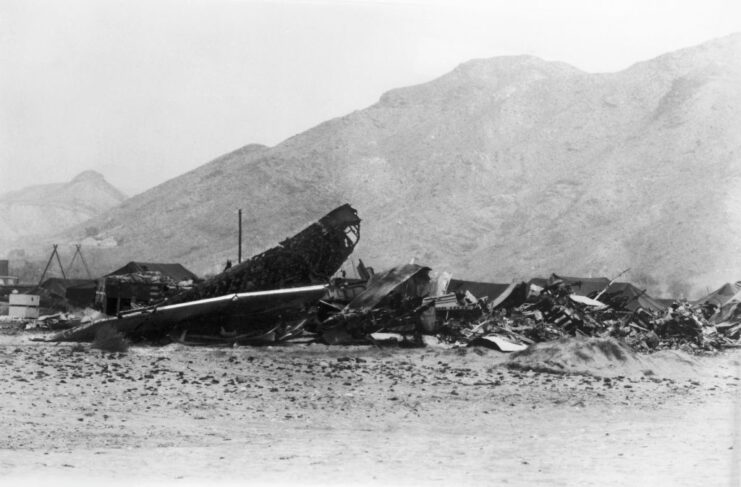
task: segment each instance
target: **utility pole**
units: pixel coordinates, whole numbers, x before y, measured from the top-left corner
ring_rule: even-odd
[[[238,212],[238,263],[241,263],[242,257],[242,209],[239,209]]]

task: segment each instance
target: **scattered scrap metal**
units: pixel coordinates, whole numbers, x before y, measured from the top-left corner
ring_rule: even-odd
[[[317,329],[326,343],[333,344],[346,343],[364,339],[373,333],[385,330],[419,334],[423,330],[431,328],[430,323],[435,326],[434,301],[423,302],[429,287],[429,268],[413,264],[409,264],[393,268],[381,274],[373,275],[368,282],[366,289],[357,296],[338,312],[321,323]]]
[[[575,294],[571,286],[558,278],[553,278],[543,287],[532,284],[520,283],[519,288],[527,288],[527,294],[514,301],[508,296],[503,300],[497,299],[477,321],[450,320],[442,323],[440,338],[451,342],[488,345],[481,339],[497,339],[494,347],[504,351],[504,347],[511,345],[523,346],[538,342],[555,340],[566,336],[617,337],[637,351],[653,351],[668,348],[679,348],[692,353],[737,345],[741,327],[726,326],[722,334],[712,321],[714,310],[703,304],[692,305],[686,301],[674,303],[664,311],[633,307],[629,300],[615,301],[610,305],[589,297]]]
[[[666,308],[658,308],[652,299],[647,308],[635,304],[636,298],[643,296],[643,292],[607,293],[616,284],[607,280],[605,288],[592,292],[593,297],[576,294],[570,284],[554,275],[542,287],[524,282],[510,285],[491,301],[486,297],[477,298],[469,292],[448,293],[429,279],[430,268],[408,265],[395,268],[370,279],[367,290],[318,326],[323,341],[331,344],[354,343],[377,332],[389,332],[412,336],[416,343],[421,333],[434,334],[440,341],[461,346],[485,346],[507,352],[521,350],[534,343],[555,340],[568,336],[609,337],[619,338],[635,350],[647,352],[668,348],[679,348],[691,353],[737,346],[741,332],[741,302],[734,309],[736,320],[716,326],[712,318],[720,316],[718,308],[702,303],[677,302]],[[595,296],[608,297],[610,304],[597,300]],[[620,282],[615,289],[627,289]]]

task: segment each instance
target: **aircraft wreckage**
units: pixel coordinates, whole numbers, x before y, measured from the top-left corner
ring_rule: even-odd
[[[119,313],[117,317],[85,324],[59,333],[50,339],[54,341],[91,341],[100,327],[111,326],[131,339],[160,339],[168,335],[185,339],[187,335],[205,340],[229,338],[235,342],[246,342],[279,339],[300,331],[307,320],[307,306],[318,301],[325,294],[331,276],[337,272],[352,252],[360,238],[360,220],[355,209],[346,203],[332,211],[294,236],[281,242],[276,246],[213,277],[154,305]]]
[[[51,341],[91,341],[107,326],[135,341],[142,340],[158,343],[173,341],[188,344],[257,344],[316,341],[328,344],[379,343],[389,339],[403,346],[420,346],[430,334],[441,343],[492,347],[504,352],[522,351],[533,343],[571,337],[618,338],[635,350],[645,351],[672,348],[694,351],[741,346],[741,303],[721,311],[706,298],[701,305],[677,302],[668,307],[647,297],[644,291],[606,279],[558,277],[505,284],[452,281],[450,273],[435,273],[428,267],[410,263],[377,273],[359,261],[358,279],[333,278],[359,242],[360,220],[352,207],[344,204],[291,238],[270,249],[207,280],[150,306],[120,312],[117,316],[89,323],[56,334]],[[399,338],[383,337],[396,334]]]

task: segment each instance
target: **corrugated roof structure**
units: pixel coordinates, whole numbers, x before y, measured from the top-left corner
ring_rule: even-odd
[[[703,297],[693,302],[696,304],[703,304],[707,302],[714,304],[719,307],[723,306],[731,300],[741,291],[741,281],[734,284],[730,283],[726,283],[714,291]]]
[[[158,272],[165,276],[169,277],[177,282],[192,280],[198,280],[197,276],[179,263],[148,263],[131,261],[121,268],[111,272],[105,276],[121,275],[148,272]]]
[[[455,279],[451,279],[447,289],[448,293],[465,293],[467,290],[477,298],[488,297],[490,301],[492,301],[508,288],[510,284],[506,283],[494,283],[470,281]]]
[[[604,290],[600,301],[608,303],[612,300],[617,304],[621,304],[623,308],[633,311],[639,307],[654,311],[662,311],[666,309],[665,304],[648,295],[642,290],[630,283],[624,282],[615,282],[611,283],[610,279],[603,277],[594,278],[563,276],[552,274],[550,278],[531,278],[530,282],[544,288],[558,279],[571,286],[575,295],[593,297]]]

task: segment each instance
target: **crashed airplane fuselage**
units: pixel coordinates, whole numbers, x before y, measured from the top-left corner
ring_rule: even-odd
[[[328,282],[330,277],[339,269],[352,252],[359,239],[360,220],[355,209],[346,204],[339,207],[297,234],[274,247],[211,278],[189,290],[169,298],[165,304],[174,304],[236,293],[280,289]]]
[[[144,338],[157,338],[177,330],[194,330],[202,333],[219,332],[228,327],[229,331],[260,333],[278,321],[293,321],[301,316],[300,310],[321,297],[330,278],[342,265],[352,252],[359,240],[360,220],[355,209],[345,203],[297,234],[272,248],[156,305],[122,314],[117,317],[65,331],[53,337],[53,341],[84,341],[93,339],[98,328],[106,324],[131,337]]]

